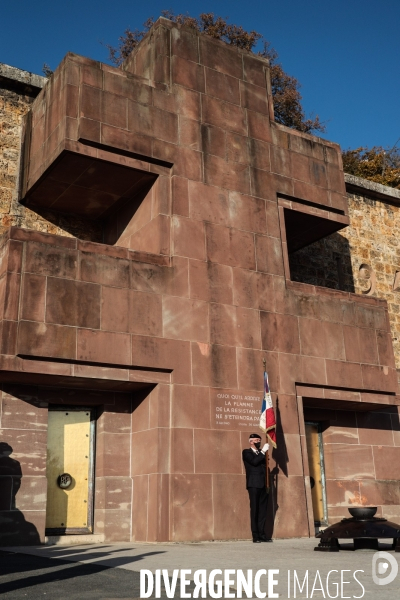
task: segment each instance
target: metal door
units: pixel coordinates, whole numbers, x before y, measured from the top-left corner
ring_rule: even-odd
[[[92,531],[93,495],[93,467],[94,423],[90,410],[72,409],[58,407],[49,410],[48,417],[47,470],[47,485],[46,534],[53,535],[88,533]]]
[[[325,481],[324,462],[322,437],[319,424],[311,422],[306,422],[305,426],[310,478],[314,520],[316,526],[327,525],[327,506]]]

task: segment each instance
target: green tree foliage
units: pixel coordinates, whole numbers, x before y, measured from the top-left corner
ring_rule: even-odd
[[[201,33],[242,49],[253,52],[259,42],[263,42],[263,50],[256,53],[269,60],[271,67],[271,81],[274,104],[275,120],[279,123],[306,133],[319,132],[324,132],[326,128],[317,115],[313,118],[307,118],[301,104],[300,83],[296,78],[287,74],[278,61],[278,54],[263,37],[260,33],[253,31],[247,31],[241,26],[228,23],[227,19],[210,13],[202,13],[197,17],[180,14],[176,15],[170,11],[162,11],[162,16],[184,26],[192,28]],[[137,46],[154,23],[154,18],[150,17],[143,25],[142,29],[126,29],[123,35],[119,37],[117,48],[107,44],[111,62],[116,65],[120,65]]]
[[[360,177],[394,188],[400,189],[400,152],[398,148],[394,147],[391,149],[385,149],[379,146],[375,146],[370,149],[367,147],[360,147],[353,150],[349,149],[342,153],[344,171],[350,174]]]

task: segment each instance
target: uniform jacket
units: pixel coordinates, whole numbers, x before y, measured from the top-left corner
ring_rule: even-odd
[[[257,454],[251,449],[244,449],[242,453],[243,460],[246,472],[246,488],[254,487],[255,488],[262,488],[266,486],[266,456],[262,453]]]

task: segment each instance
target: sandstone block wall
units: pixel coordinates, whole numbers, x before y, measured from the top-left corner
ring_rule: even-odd
[[[377,198],[373,191],[368,189],[368,181],[361,180],[365,186],[364,191],[348,192],[348,199],[350,226],[292,254],[290,260],[292,279],[320,286],[344,290],[383,299],[387,302],[397,370],[400,368],[400,283],[396,276],[400,269],[400,210],[399,199],[388,194],[393,190],[387,189],[387,197]],[[368,272],[361,266],[368,265]]]
[[[347,410],[304,407],[305,420],[321,422],[325,465],[326,490],[329,522],[334,523],[349,516],[348,507],[363,505],[378,506],[378,515],[397,522],[400,517],[400,425],[397,407],[382,406],[382,408],[372,412],[362,412]]]
[[[53,404],[70,407],[83,405],[88,408],[95,407],[97,428],[96,443],[96,478],[94,512],[94,529],[96,533],[104,534],[109,541],[129,541],[131,534],[132,482],[130,475],[130,458],[129,445],[131,426],[132,398],[131,393],[120,393],[95,390],[83,390],[43,387],[32,385],[2,384],[0,394],[0,541],[1,545],[26,544],[38,544],[45,541],[46,499],[47,488],[46,469],[48,408]],[[119,455],[117,460],[112,451],[114,447],[118,448]]]
[[[21,195],[20,189],[21,183],[20,171],[23,148],[23,140],[25,128],[25,118],[31,107],[34,100],[42,88],[48,82],[46,78],[0,63],[0,227],[18,226],[69,237],[79,237],[83,239],[99,239],[99,229],[97,225],[75,216],[72,220],[70,216],[50,211],[33,211],[19,203]]]
[[[78,403],[92,390],[133,394],[117,417],[101,398],[96,399],[98,444],[96,480],[104,493],[95,506],[95,534],[103,528],[107,540],[171,541],[238,538],[250,536],[241,449],[247,445],[249,431],[257,431],[263,386],[263,358],[266,362],[278,418],[278,449],[272,453],[273,486],[269,528],[278,538],[313,534],[302,399],[310,396],[326,408],[337,401],[357,411],[396,406],[398,388],[385,301],[290,280],[288,247],[315,238],[315,233],[341,230],[349,221],[339,146],[277,125],[272,118],[268,62],[160,18],[121,70],[69,53],[34,102],[28,127],[22,198],[39,216],[57,208],[72,224],[77,218],[116,225],[111,232],[102,226],[100,239],[81,240],[81,233],[52,234],[12,227],[3,235],[0,268],[0,378],[57,390],[51,401],[64,402],[63,389],[84,391]],[[123,478],[124,508],[112,502],[111,477]],[[143,450],[152,439],[151,456]],[[389,480],[396,469],[384,473]]]

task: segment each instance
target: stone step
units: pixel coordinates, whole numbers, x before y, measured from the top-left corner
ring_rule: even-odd
[[[55,545],[64,546],[90,544],[102,543],[106,540],[104,534],[85,534],[81,535],[73,535],[51,536],[45,536],[45,545]]]

